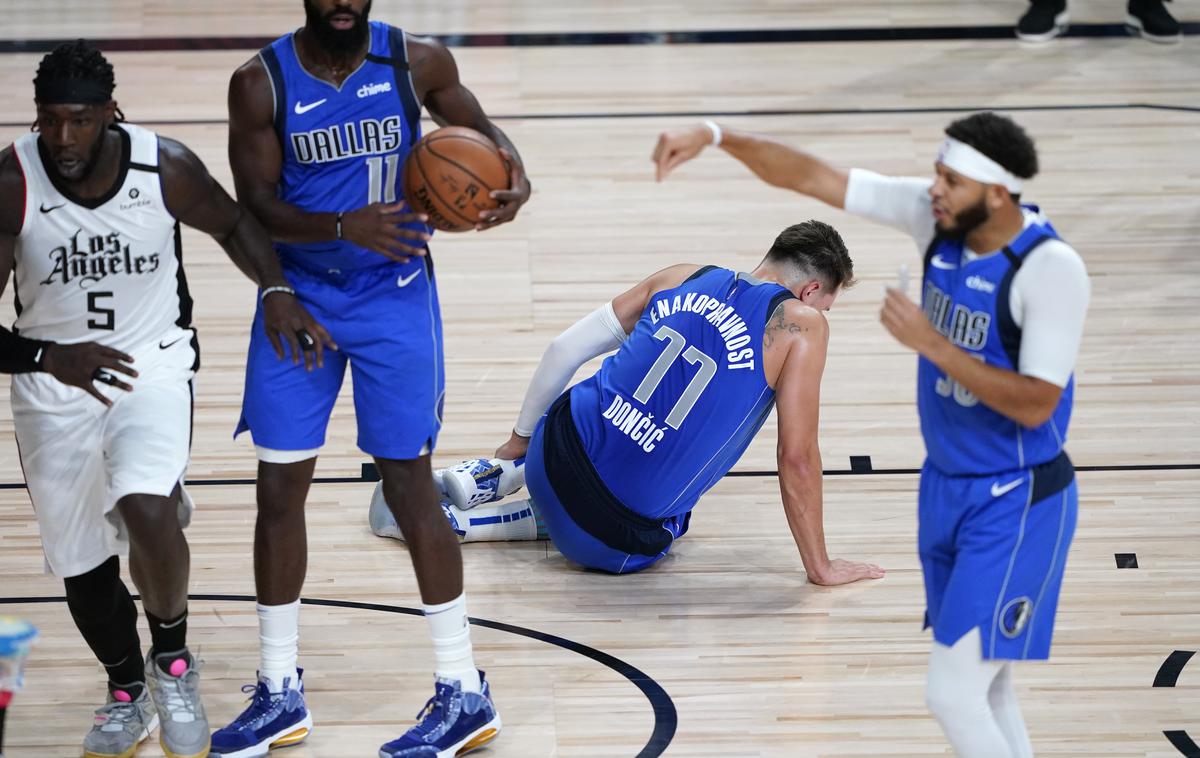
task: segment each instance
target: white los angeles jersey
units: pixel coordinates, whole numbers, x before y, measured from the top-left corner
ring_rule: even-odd
[[[43,162],[36,133],[18,139],[14,146],[24,175],[26,189],[24,218],[15,249],[17,329],[23,337],[66,343],[93,341],[128,352],[178,327],[190,328],[191,304],[182,265],[177,222],[167,209],[160,183],[158,136],[149,130],[123,123],[113,127],[120,133],[121,157],[118,176],[111,191],[91,201],[75,196]]]

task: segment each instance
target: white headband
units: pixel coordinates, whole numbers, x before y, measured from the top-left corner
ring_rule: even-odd
[[[956,172],[982,183],[1003,185],[1013,194],[1020,194],[1024,181],[1008,171],[999,164],[976,149],[951,137],[947,137],[939,150],[938,161]]]

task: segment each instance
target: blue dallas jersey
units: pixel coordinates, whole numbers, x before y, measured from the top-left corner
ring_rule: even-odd
[[[1010,292],[1013,278],[1023,261],[1042,242],[1059,237],[1050,223],[1040,216],[1000,252],[965,262],[962,240],[936,238],[925,255],[923,308],[931,323],[952,343],[991,365],[1018,372],[1021,335],[1010,310]],[[1050,420],[1032,430],[980,403],[977,398],[922,356],[918,367],[918,399],[921,427],[930,463],[946,475],[985,475],[1031,467],[1053,460],[1064,448],[1072,406],[1074,379],[1070,379]]]
[[[773,409],[775,392],[766,384],[762,363],[763,337],[767,319],[779,303],[794,296],[784,287],[717,267],[704,267],[677,288],[654,294],[629,339],[605,361],[597,374],[571,388],[570,410],[582,444],[598,475],[614,496],[630,510],[653,519],[667,518],[691,511],[698,499],[735,464]]]
[[[273,86],[275,128],[285,155],[278,189],[280,199],[309,212],[348,212],[376,202],[392,203],[402,199],[400,176],[407,153],[420,138],[420,108],[410,74],[403,31],[379,22],[370,22],[370,47],[364,63],[349,76],[340,88],[313,76],[300,64],[293,33],[283,36],[259,52]],[[316,274],[344,272],[392,264],[388,258],[345,241],[332,240],[314,243],[275,245],[285,266],[298,266]]]

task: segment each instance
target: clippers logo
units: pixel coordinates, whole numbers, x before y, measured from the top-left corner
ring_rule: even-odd
[[[392,86],[391,82],[383,82],[381,83],[372,83],[364,85],[357,90],[357,97],[361,99],[373,96],[382,93],[392,92]]]

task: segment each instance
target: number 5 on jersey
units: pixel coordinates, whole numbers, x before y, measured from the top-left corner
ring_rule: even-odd
[[[115,330],[115,311],[111,308],[101,307],[100,298],[113,298],[113,291],[87,293],[88,313],[104,317],[103,321],[90,317],[87,324],[90,329],[107,330]]]
[[[655,339],[668,341],[668,345],[650,368],[646,375],[633,394],[634,399],[646,405],[670,367],[681,354],[686,361],[694,365],[699,365],[699,369],[687,386],[665,419],[665,423],[673,429],[678,430],[717,371],[717,364],[712,358],[693,346],[687,346],[685,338],[675,330],[662,325],[654,335]]]

